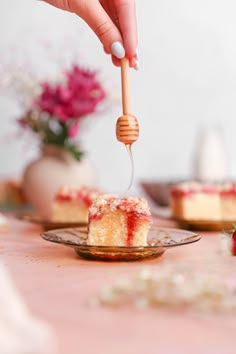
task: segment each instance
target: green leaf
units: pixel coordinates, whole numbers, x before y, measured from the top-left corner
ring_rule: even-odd
[[[67,144],[65,147],[68,152],[70,152],[73,157],[78,161],[80,161],[83,155],[83,152],[80,151],[76,145],[71,144]]]

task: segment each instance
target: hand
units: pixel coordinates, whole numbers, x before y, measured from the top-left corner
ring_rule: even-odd
[[[61,9],[75,13],[79,16],[91,27],[102,43],[106,53],[112,55],[112,61],[116,66],[120,66],[120,59],[126,55],[129,58],[130,66],[138,69],[137,44],[136,14],[135,9],[135,0],[56,0],[44,0],[48,3]]]

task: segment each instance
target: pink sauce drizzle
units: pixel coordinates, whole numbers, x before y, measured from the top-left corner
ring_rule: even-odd
[[[127,231],[127,242],[126,240],[127,246],[132,246],[133,241],[135,233],[137,229],[139,219],[149,223],[150,219],[149,215],[145,214],[141,214],[136,212],[128,212],[127,215],[126,219]]]

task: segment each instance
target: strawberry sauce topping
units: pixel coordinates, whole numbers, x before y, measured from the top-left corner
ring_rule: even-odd
[[[133,211],[134,212],[131,212],[127,213],[126,217],[127,233],[127,246],[132,246],[133,241],[134,237],[136,231],[138,226],[138,222],[141,220],[143,221],[150,222],[150,217],[146,214],[139,214]]]
[[[64,201],[80,201],[84,203],[87,207],[91,206],[93,201],[97,196],[101,194],[97,189],[90,187],[85,187],[85,186],[77,190],[75,189],[70,189],[66,187],[61,188],[55,197],[55,200],[63,202]]]
[[[218,186],[213,184],[203,184],[195,182],[191,182],[187,183],[184,183],[176,186],[172,188],[171,193],[172,196],[175,197],[187,197],[197,193],[212,194],[216,194],[220,193]]]
[[[236,194],[236,183],[230,183],[232,184],[225,185],[224,184],[220,193],[223,196],[234,196],[235,198]]]
[[[210,184],[197,182],[187,182],[174,186],[171,190],[171,195],[174,197],[190,197],[195,194],[199,193],[210,194],[219,194],[220,196],[227,197],[236,197],[236,184],[235,182],[227,183],[215,183]]]
[[[140,200],[140,197],[139,200],[135,202],[131,202],[129,199],[125,198],[121,199],[121,203],[119,204],[117,208],[121,210],[127,210],[126,218],[127,232],[127,246],[132,246],[134,236],[138,226],[139,221],[141,220],[150,222],[150,218],[148,214],[146,213],[138,213],[137,211]]]
[[[139,220],[140,221],[151,223],[150,212],[147,203],[144,199],[140,198],[127,197],[125,198],[119,198],[116,196],[101,196],[95,201],[90,209],[89,220],[98,220],[102,218],[105,214],[117,210],[122,210],[126,215],[127,239],[127,246],[132,246],[133,240],[139,224]]]
[[[138,219],[139,219],[137,214],[134,212],[129,212],[126,217],[127,233],[127,246],[131,246],[133,241],[135,231],[136,231]]]

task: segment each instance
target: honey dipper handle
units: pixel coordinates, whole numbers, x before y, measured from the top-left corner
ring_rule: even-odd
[[[122,59],[121,60],[121,74],[122,92],[122,97],[123,115],[131,114],[130,113],[131,109],[130,108],[130,90],[129,71],[129,61],[126,57]]]

